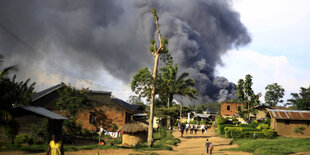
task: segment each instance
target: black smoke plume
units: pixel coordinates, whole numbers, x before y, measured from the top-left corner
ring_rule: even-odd
[[[101,70],[108,72],[114,77],[128,83],[132,75],[139,69],[144,66],[152,67],[152,57],[148,51],[149,42],[155,35],[155,30],[153,16],[151,12],[151,8],[157,8],[159,17],[160,27],[163,36],[169,39],[169,50],[175,61],[179,65],[182,72],[189,72],[192,78],[196,79],[196,86],[199,91],[199,102],[223,101],[234,97],[235,85],[223,77],[216,77],[215,72],[216,65],[230,64],[221,60],[221,56],[230,49],[245,45],[251,41],[247,30],[240,21],[239,14],[233,10],[229,0],[197,0],[193,1],[181,0],[161,0],[157,1],[145,0],[129,1],[125,0],[119,1],[91,0],[49,0],[45,1],[35,0],[1,0],[0,5],[0,53],[4,55],[6,65],[18,64],[20,68],[19,74],[23,77],[30,77],[37,82],[40,88],[40,76],[42,72],[61,75],[60,80],[66,79],[72,73],[86,79],[96,80]],[[35,52],[25,44],[19,43],[18,38],[39,52]],[[69,69],[71,73],[64,72],[62,68]]]

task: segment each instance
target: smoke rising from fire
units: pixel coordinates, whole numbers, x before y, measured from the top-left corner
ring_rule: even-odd
[[[195,79],[197,88],[199,92],[199,103],[209,101],[223,101],[234,97],[235,85],[223,77],[216,77],[215,72],[215,66],[225,64],[221,61],[221,57],[227,50],[248,44],[251,40],[247,30],[241,22],[238,13],[233,10],[229,0],[223,0],[219,1],[207,0],[188,1],[184,0],[164,0],[154,1],[148,0],[124,1],[78,0],[74,1],[60,0],[41,1],[37,0],[24,1],[20,0],[5,0],[0,2],[0,23],[40,52],[43,58],[38,58],[31,50],[20,43],[4,30],[0,28],[0,53],[5,56],[5,63],[12,64],[18,64],[20,68],[19,76],[30,77],[34,80],[38,79],[38,71],[59,74],[64,78],[68,75],[43,63],[45,58],[51,60],[84,78],[95,79],[99,76],[99,70],[104,70],[116,78],[129,83],[132,75],[139,69],[144,66],[152,67],[153,56],[148,52],[149,40],[155,37],[154,19],[151,12],[152,8],[157,8],[162,35],[169,40],[169,50],[175,61],[179,66],[181,72],[189,72],[191,77]],[[224,63],[229,65],[229,61]]]

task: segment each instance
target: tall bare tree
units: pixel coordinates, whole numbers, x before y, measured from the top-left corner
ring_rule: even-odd
[[[151,95],[150,104],[150,114],[148,130],[148,136],[147,140],[148,144],[148,147],[151,147],[153,142],[153,128],[154,110],[154,103],[156,84],[157,74],[158,68],[158,64],[159,56],[164,53],[168,53],[168,49],[166,48],[168,44],[168,40],[164,38],[163,40],[162,40],[158,22],[158,18],[159,19],[156,12],[156,9],[154,9],[152,10],[156,26],[157,33],[159,42],[159,46],[157,45],[155,40],[151,40],[152,47],[151,45],[150,47],[150,51],[153,55],[155,60],[154,61],[153,73],[152,75],[153,79]]]

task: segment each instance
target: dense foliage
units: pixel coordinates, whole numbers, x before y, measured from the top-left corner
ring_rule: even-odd
[[[87,98],[83,92],[82,90],[77,90],[68,86],[62,90],[58,90],[58,92],[60,96],[56,104],[56,107],[60,110],[65,110],[69,113],[71,117],[73,116],[82,108],[90,105],[90,104],[87,99]]]
[[[281,87],[283,86],[276,84],[278,83],[272,83],[274,84],[267,85],[265,88],[266,91],[265,96],[265,100],[266,104],[272,107],[274,107],[279,103],[283,103],[284,101],[282,99],[284,95],[285,90]]]
[[[300,89],[300,93],[291,93],[291,94],[293,98],[291,99],[286,100],[288,101],[288,105],[293,105],[291,106],[296,107],[297,110],[310,110],[310,86],[307,88],[301,87]]]

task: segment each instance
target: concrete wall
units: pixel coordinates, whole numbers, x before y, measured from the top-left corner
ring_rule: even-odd
[[[273,122],[275,125],[275,127],[274,127],[278,134],[279,135],[284,136],[301,137],[310,137],[310,125],[307,125],[307,121],[299,120],[277,120],[271,119],[275,122],[271,121],[271,125]],[[296,128],[297,127],[303,127],[307,128],[303,131],[305,133],[303,134],[299,133],[295,133],[294,131]],[[287,123],[286,125],[286,121],[289,121],[288,125]]]
[[[221,115],[223,116],[227,115],[232,116],[238,113],[239,113],[238,108],[238,107],[242,108],[243,106],[243,104],[241,103],[221,103]],[[230,107],[229,110],[227,109],[228,105]]]

